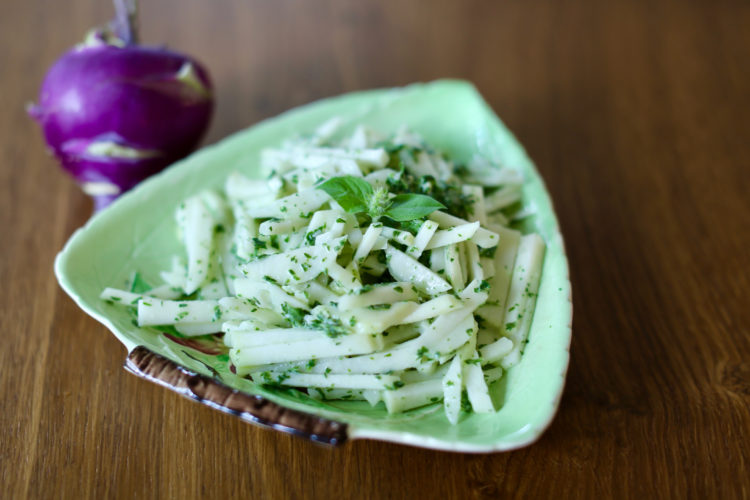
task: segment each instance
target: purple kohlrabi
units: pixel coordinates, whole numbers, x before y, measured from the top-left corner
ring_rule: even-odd
[[[94,200],[97,211],[105,207],[118,196],[141,181],[191,152],[196,146],[207,128],[213,108],[212,85],[207,71],[191,57],[165,49],[137,45],[130,25],[121,27],[133,19],[134,11],[129,11],[129,18],[125,19],[121,10],[123,2],[116,2],[118,13],[114,32],[105,29],[92,32],[84,43],[64,54],[49,70],[42,86],[38,104],[30,106],[29,112],[41,125],[48,145],[62,165]]]

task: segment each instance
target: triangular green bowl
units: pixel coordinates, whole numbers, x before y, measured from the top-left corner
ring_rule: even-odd
[[[319,101],[281,114],[201,150],[146,181],[95,216],[73,235],[55,261],[55,271],[60,284],[83,310],[108,327],[130,352],[127,367],[133,372],[244,419],[301,434],[323,442],[339,443],[347,439],[370,438],[435,449],[466,452],[493,452],[518,448],[533,443],[550,423],[559,404],[569,359],[572,311],[570,283],[563,242],[551,201],[542,181],[527,154],[469,82],[442,80],[400,88],[359,92]],[[174,209],[183,199],[208,187],[221,187],[226,176],[236,169],[252,176],[257,170],[260,150],[296,134],[309,132],[332,116],[341,116],[349,130],[361,123],[383,132],[395,131],[403,123],[422,135],[427,141],[459,160],[468,160],[477,152],[520,170],[526,177],[522,203],[535,214],[525,220],[523,230],[539,232],[548,244],[534,320],[523,358],[493,389],[500,408],[497,413],[464,415],[458,426],[449,425],[440,407],[434,406],[390,417],[381,404],[373,409],[365,402],[328,403],[316,401],[295,391],[259,386],[230,372],[226,356],[207,354],[178,343],[155,330],[134,327],[131,314],[98,298],[104,286],[124,286],[134,269],[148,281],[158,283],[158,271],[169,267],[170,257],[180,250],[174,225]]]

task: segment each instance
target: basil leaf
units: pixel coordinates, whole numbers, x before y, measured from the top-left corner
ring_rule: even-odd
[[[399,194],[392,200],[391,204],[384,214],[395,221],[402,222],[417,219],[425,217],[436,210],[445,209],[444,205],[429,196],[417,194]]]
[[[322,189],[349,213],[365,212],[368,208],[368,201],[373,193],[373,189],[371,185],[365,181],[359,178],[351,176],[343,176],[329,178],[317,186],[318,189]]]

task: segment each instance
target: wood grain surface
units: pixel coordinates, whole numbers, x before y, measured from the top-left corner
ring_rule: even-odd
[[[38,127],[25,116],[24,105],[35,97],[46,68],[91,27],[111,17],[111,4],[101,0],[3,0],[0,18],[0,293],[2,297],[0,369],[0,497],[6,498],[593,498],[750,498],[750,28],[750,4],[745,1],[439,1],[142,0],[143,39],[175,46],[207,62],[216,83],[219,101],[207,143],[293,106],[346,91],[448,77],[470,78],[530,152],[546,180],[557,207],[570,259],[575,311],[571,366],[559,415],[537,444],[511,453],[475,456],[436,452],[371,441],[353,441],[336,450],[241,422],[126,373],[121,367],[127,352],[105,328],[81,312],[54,282],[52,260],[71,233],[88,219],[92,204],[46,154]]]

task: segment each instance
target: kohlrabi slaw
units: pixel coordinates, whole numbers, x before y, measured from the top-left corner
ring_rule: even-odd
[[[317,399],[367,400],[372,405],[383,403],[390,414],[432,404],[443,404],[447,419],[455,425],[463,411],[496,412],[489,387],[520,360],[532,322],[545,248],[542,237],[510,229],[511,221],[525,213],[520,205],[523,177],[514,169],[494,165],[486,158],[475,157],[468,165],[457,165],[405,127],[388,137],[362,126],[341,140],[336,119],[324,123],[312,136],[293,138],[278,148],[265,150],[259,159],[266,179],[253,180],[238,172],[228,176],[223,192],[207,190],[185,200],[176,211],[176,225],[185,253],[173,257],[171,268],[160,273],[164,284],[141,293],[107,287],[100,296],[106,301],[135,309],[139,327],[169,326],[182,336],[221,335],[236,373],[257,383],[296,387]]]

